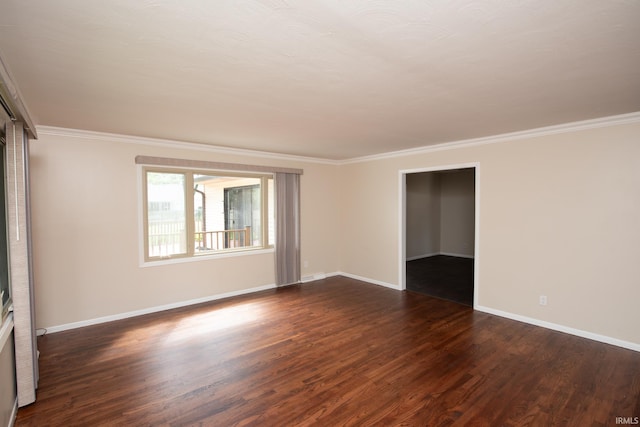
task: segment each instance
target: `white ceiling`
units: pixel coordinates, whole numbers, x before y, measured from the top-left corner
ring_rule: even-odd
[[[484,0],[214,0],[2,0],[0,7],[0,55],[11,70],[36,124],[195,142],[332,159],[345,159],[618,114],[640,111],[640,0]]]

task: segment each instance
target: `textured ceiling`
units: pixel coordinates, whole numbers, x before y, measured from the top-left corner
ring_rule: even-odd
[[[344,159],[612,115],[640,111],[640,0],[427,1],[423,0],[145,0],[2,0],[0,7],[0,55],[11,70],[36,124],[195,142],[333,159]]]

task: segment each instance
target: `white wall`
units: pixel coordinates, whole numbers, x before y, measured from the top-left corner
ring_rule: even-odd
[[[343,232],[342,271],[393,286],[399,286],[399,213],[400,171],[469,163],[479,163],[479,235],[477,304],[483,307],[633,343],[640,344],[640,311],[637,306],[640,299],[640,226],[640,123],[636,122],[568,132],[520,138],[497,143],[423,152],[352,163],[342,167],[343,196],[341,202]],[[539,295],[548,295],[548,306],[538,304]]]
[[[339,217],[335,200],[340,190],[336,165],[278,159],[241,156],[155,144],[125,143],[119,138],[110,139],[80,132],[59,135],[40,130],[40,138],[31,145],[32,218],[37,328],[52,327],[135,311],[274,284],[274,253],[259,254],[150,267],[140,267],[138,168],[134,163],[135,155],[146,155],[250,164],[274,165],[305,169],[301,178],[302,242],[301,255],[310,265],[302,271],[303,276],[321,272],[331,273],[339,270],[339,253],[334,246],[338,239]]]

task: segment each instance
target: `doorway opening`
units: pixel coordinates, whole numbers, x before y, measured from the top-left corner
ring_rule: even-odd
[[[478,272],[479,164],[463,164],[424,169],[400,171],[401,196],[400,205],[400,288],[475,307],[478,293]]]

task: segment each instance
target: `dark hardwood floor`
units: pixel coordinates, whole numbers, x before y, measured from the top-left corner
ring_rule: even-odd
[[[41,378],[37,402],[19,410],[16,426],[189,426],[193,425],[218,426],[250,425],[261,426],[342,426],[346,425],[463,426],[613,426],[617,417],[640,416],[640,353],[474,311],[470,307],[411,292],[401,292],[341,277],[319,281],[39,337]]]
[[[467,305],[473,307],[474,281],[474,259],[442,255],[437,255],[406,262],[406,286],[407,290],[418,292]]]

